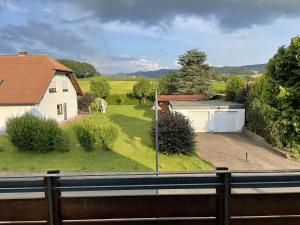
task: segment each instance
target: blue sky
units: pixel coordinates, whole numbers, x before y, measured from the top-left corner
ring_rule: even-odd
[[[51,0],[0,0],[0,54],[13,54],[21,50],[26,50],[30,53],[45,53],[57,58],[69,58],[92,63],[102,73],[132,72],[140,70],[154,70],[162,68],[177,68],[176,58],[190,48],[198,48],[208,54],[208,63],[215,66],[230,65],[234,66],[261,63],[265,63],[276,51],[279,46],[288,44],[292,37],[300,34],[300,0],[184,0],[86,0]]]

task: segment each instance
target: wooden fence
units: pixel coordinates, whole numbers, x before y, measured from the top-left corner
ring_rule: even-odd
[[[170,225],[184,225],[189,224],[208,225],[300,225],[300,190],[300,186],[300,171],[295,170],[283,171],[239,171],[219,170],[199,173],[161,173],[157,176],[143,173],[132,174],[104,174],[76,175],[48,174],[44,176],[0,177],[0,225],[13,224],[47,224],[51,225],[66,224],[72,225],[87,224],[95,225],[99,224],[142,225]],[[278,193],[270,192],[253,192],[262,188],[274,188],[282,190]],[[184,193],[180,189],[196,189],[201,191],[188,191]],[[157,189],[166,190],[164,194],[156,193]],[[43,197],[35,197],[35,193],[44,193]],[[252,193],[237,191],[231,190],[250,190]],[[119,195],[111,194],[118,190]],[[104,196],[102,191],[109,191]],[[150,195],[149,190],[155,190]],[[290,189],[296,190],[291,194]],[[132,193],[128,194],[129,189]]]

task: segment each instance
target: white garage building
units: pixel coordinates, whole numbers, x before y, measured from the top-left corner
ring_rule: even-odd
[[[243,104],[233,102],[229,102],[221,100],[209,100],[205,101],[170,101],[171,111],[175,111],[180,112],[190,119],[197,133],[198,132],[242,132],[244,127],[245,119],[245,108]]]

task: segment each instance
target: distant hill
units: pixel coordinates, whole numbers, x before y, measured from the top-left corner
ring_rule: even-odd
[[[265,69],[265,64],[256,64],[254,65],[236,66],[237,67],[232,66],[214,67],[213,66],[213,71],[218,74],[226,74],[231,75],[235,74],[248,75],[253,75],[261,73],[263,73]]]
[[[256,64],[254,65],[237,66],[233,66],[213,67],[213,69],[214,73],[218,74],[235,75],[233,74],[250,75],[255,75],[261,73],[263,73],[265,68],[265,64]],[[119,73],[115,75],[126,76],[143,76],[156,78],[159,77],[168,72],[175,72],[179,70],[173,69],[159,69],[161,70],[149,71],[139,71],[131,73]]]

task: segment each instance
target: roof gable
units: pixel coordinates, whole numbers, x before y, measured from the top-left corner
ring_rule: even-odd
[[[78,94],[83,94],[73,74],[72,70],[47,56],[48,55],[0,55],[0,80],[4,80],[0,86],[0,104],[6,104],[10,105],[21,104],[38,104],[43,96],[54,75],[58,71],[65,72],[70,74],[70,79]]]

